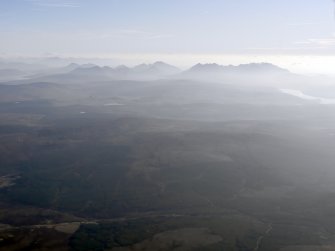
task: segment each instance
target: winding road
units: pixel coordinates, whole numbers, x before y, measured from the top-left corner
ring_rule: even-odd
[[[259,251],[261,245],[264,238],[271,232],[273,228],[271,222],[268,226],[267,230],[265,231],[264,235],[261,236],[257,239],[256,246],[254,249],[254,251]]]

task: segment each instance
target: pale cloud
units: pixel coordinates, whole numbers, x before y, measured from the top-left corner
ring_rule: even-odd
[[[328,38],[316,38],[308,39],[303,41],[299,41],[295,42],[295,44],[300,45],[308,45],[317,46],[321,48],[326,48],[331,47],[335,45],[335,37],[330,37]]]
[[[286,25],[291,26],[305,26],[320,25],[325,24],[325,22],[301,22],[297,23],[289,23]]]
[[[117,30],[98,32],[83,32],[78,34],[78,36],[82,37],[84,39],[94,39],[92,40],[101,39],[110,39],[121,38],[119,39],[125,38],[132,39],[147,40],[174,38],[174,35],[170,34],[157,33],[145,31],[144,30],[128,29],[119,29],[121,30]]]
[[[65,0],[26,0],[26,2],[28,2],[35,6],[39,7],[56,8],[74,8],[79,7],[79,3],[77,1]]]

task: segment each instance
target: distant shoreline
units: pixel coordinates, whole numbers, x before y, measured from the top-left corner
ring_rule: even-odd
[[[326,98],[314,96],[304,94],[304,93],[298,90],[290,89],[280,89],[281,92],[286,94],[301,98],[302,99],[307,100],[316,101],[321,104],[326,105],[331,104],[335,104],[335,99]]]

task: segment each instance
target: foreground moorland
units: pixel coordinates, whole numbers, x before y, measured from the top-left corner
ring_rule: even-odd
[[[198,65],[187,72],[176,71],[169,77],[163,77],[151,70],[144,75],[127,73],[126,77],[109,69],[95,66],[75,69],[67,73],[38,76],[7,82],[0,85],[0,250],[70,250],[74,251],[187,250],[277,251],[335,250],[335,167],[335,105],[321,104],[316,100],[305,100],[281,92],[278,85],[284,80],[283,88],[287,88],[288,83],[299,87],[306,79],[271,66],[272,73],[264,73],[258,68],[270,65],[252,65],[226,70],[222,76],[206,69],[214,65]],[[315,87],[310,87],[304,91],[311,91]],[[200,72],[191,72],[203,67]],[[205,80],[212,75],[215,79]]]

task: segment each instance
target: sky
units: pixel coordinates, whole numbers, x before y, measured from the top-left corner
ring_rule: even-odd
[[[333,0],[0,0],[0,57],[22,56],[27,57],[56,56],[65,57],[114,58],[129,64],[145,61],[165,60],[178,65],[185,65],[199,62],[211,62],[239,64],[254,61],[268,61],[300,71],[329,72],[333,71],[331,66],[335,64],[335,25]]]

